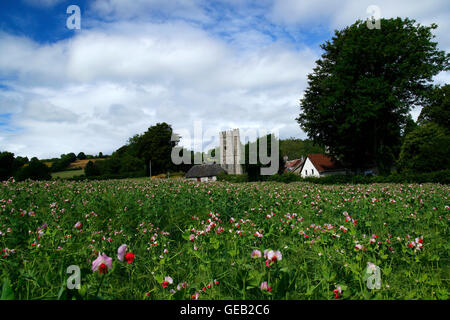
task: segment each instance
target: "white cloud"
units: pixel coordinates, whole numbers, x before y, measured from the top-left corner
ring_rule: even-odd
[[[450,41],[448,35],[450,28],[449,20],[450,21],[449,13],[450,6],[447,0],[414,1],[406,0],[399,0],[395,1],[385,0],[360,0],[338,1],[333,0],[311,1],[285,0],[275,0],[268,16],[272,21],[289,26],[299,26],[313,30],[314,28],[321,27],[329,30],[340,29],[355,22],[358,19],[365,20],[371,15],[367,12],[367,8],[372,5],[377,6],[380,10],[380,14],[382,18],[409,17],[424,25],[438,24],[439,28],[435,32],[438,41],[441,45],[441,49],[446,50],[450,50]]]
[[[20,113],[20,121],[35,121],[39,124],[40,123],[56,122],[58,123],[77,122],[78,116],[74,113],[69,110],[56,106],[48,101],[42,100],[31,100],[25,104],[23,109]]]

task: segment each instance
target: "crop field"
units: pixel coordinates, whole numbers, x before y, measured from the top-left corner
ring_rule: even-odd
[[[206,299],[277,299],[449,299],[449,186],[437,184],[389,184],[320,186],[308,183],[249,183],[233,184],[226,182],[200,183],[179,179],[121,180],[78,182],[62,181],[40,182],[3,182],[0,186],[0,280],[2,298],[25,299]],[[80,288],[70,290],[68,286],[74,278],[71,270],[79,269]]]

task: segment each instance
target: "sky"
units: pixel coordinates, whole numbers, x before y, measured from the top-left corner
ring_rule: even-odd
[[[182,146],[199,150],[199,140],[193,142],[195,126],[200,126],[205,136],[234,128],[275,132],[282,138],[294,137],[303,139],[307,137],[295,120],[300,111],[299,102],[307,85],[307,77],[322,53],[320,45],[331,38],[335,29],[342,29],[359,19],[366,20],[371,14],[367,10],[370,5],[378,6],[381,18],[408,17],[425,26],[435,22],[439,27],[434,33],[440,50],[450,51],[450,2],[446,0],[415,1],[365,0],[261,0],[257,1],[235,0],[93,0],[86,1],[44,0],[1,0],[0,5],[0,151],[8,150],[18,156],[53,158],[65,153],[110,154],[126,143],[129,137],[145,132],[147,128],[159,122],[167,122],[182,137]],[[66,10],[72,5],[80,7],[80,29],[70,28],[74,12]],[[435,84],[449,83],[450,78],[447,72],[438,74],[434,79]],[[416,120],[421,109],[415,109],[411,113]]]

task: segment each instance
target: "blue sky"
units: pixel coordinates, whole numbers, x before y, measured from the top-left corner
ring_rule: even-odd
[[[262,0],[258,1],[148,0],[98,0],[84,1],[44,0],[2,0],[0,4],[0,150],[7,150],[22,156],[46,158],[70,152],[109,153],[126,143],[127,139],[135,134],[144,132],[150,125],[165,121],[184,137],[183,146],[199,148],[193,141],[194,123],[200,121],[206,139],[222,130],[236,128],[278,132],[281,137],[306,137],[294,120],[299,112],[299,101],[306,86],[307,77],[321,53],[319,45],[330,38],[334,31],[369,16],[368,5],[378,5],[382,17],[411,17],[423,24],[437,23],[439,27],[435,33],[440,49],[450,51],[450,3],[444,0],[418,1],[380,1],[352,0],[348,1]],[[66,26],[68,5],[78,5],[81,10],[81,30],[69,30]],[[448,83],[448,72],[435,77],[435,83]],[[421,110],[413,110],[415,118]]]

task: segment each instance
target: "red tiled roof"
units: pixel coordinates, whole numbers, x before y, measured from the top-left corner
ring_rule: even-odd
[[[317,153],[315,154],[308,154],[308,156],[307,156],[319,172],[329,171],[340,170],[338,169],[343,169],[342,167],[335,159],[328,155]]]
[[[294,159],[296,160],[286,161],[285,166],[285,172],[291,172],[298,168],[301,165],[303,161],[302,159]]]

